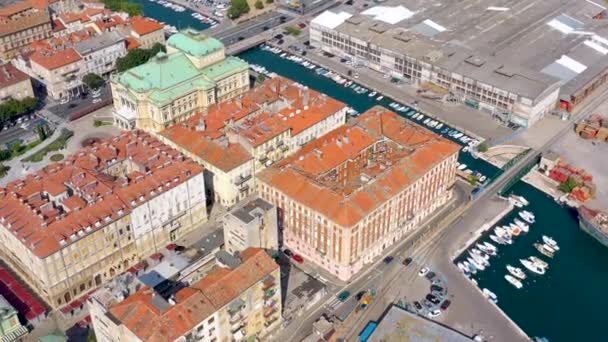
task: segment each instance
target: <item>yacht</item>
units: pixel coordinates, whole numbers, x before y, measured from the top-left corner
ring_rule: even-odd
[[[542,254],[548,257],[552,258],[554,255],[554,251],[550,250],[548,246],[544,244],[538,243],[534,243],[533,246]]]
[[[522,231],[521,228],[513,223],[510,223],[509,229],[510,227],[510,233],[514,236],[518,236],[520,235]]]
[[[527,232],[529,231],[529,225],[522,221],[516,218],[514,221],[514,222],[518,227],[522,229],[522,231]]]
[[[461,164],[458,166],[458,170],[462,170],[461,171],[465,169],[466,169],[467,165],[465,164]]]
[[[463,265],[469,270],[471,274],[476,274],[477,272],[477,270],[474,265],[473,265],[467,261],[463,261]]]
[[[496,227],[494,230],[494,231],[498,237],[499,236],[505,239],[506,240],[511,237],[510,229],[503,227]]]
[[[522,196],[514,195],[512,195],[510,196],[514,198],[525,206],[529,205],[529,202]]]
[[[460,263],[457,263],[457,267],[464,273],[468,272],[467,271],[463,263],[462,262],[458,262]]]
[[[522,282],[516,278],[511,275],[507,274],[506,276],[505,274],[505,279],[515,287],[520,290],[523,286]]]
[[[524,210],[525,211],[520,211],[518,214],[522,219],[530,224],[533,224],[535,221],[535,217],[531,212]]]
[[[529,260],[525,259],[520,259],[520,261],[522,264],[524,266],[529,270],[537,274],[541,275],[545,274],[545,269],[542,267]]]
[[[382,95],[376,98],[377,101],[381,101],[384,97]]]
[[[520,202],[512,197],[509,197],[508,200],[511,204],[518,208],[522,208],[523,207],[523,203]]]
[[[441,129],[443,127],[443,123],[439,122],[435,128],[437,129]]]
[[[497,302],[497,298],[496,294],[495,294],[491,291],[486,288],[485,287],[482,291],[483,295],[487,298],[495,303]]]
[[[491,240],[501,245],[505,245],[507,244],[505,240],[501,238],[494,235],[491,235],[489,236]]]
[[[374,97],[377,93],[378,92],[374,91],[370,93],[369,92],[368,97]]]
[[[489,248],[485,245],[481,243],[477,243],[476,246],[477,248],[488,255],[494,256],[495,254],[496,256],[496,250],[491,248]]]
[[[486,181],[487,177],[484,175],[482,175],[479,179],[480,182],[482,183]]]
[[[497,248],[495,246],[488,242],[484,242],[484,244],[486,247],[487,248],[494,251],[495,253],[497,250]]]
[[[559,250],[559,247],[556,242],[553,238],[549,236],[543,235],[542,238],[544,243],[546,244],[554,250],[556,251]]]
[[[485,260],[489,260],[489,255],[479,250],[479,249],[474,248],[470,251],[474,254]]]
[[[526,278],[526,276],[522,269],[518,267],[514,267],[510,265],[507,265],[506,267],[509,272],[510,273],[514,276],[522,280]]]
[[[470,261],[468,262],[476,267],[475,268],[481,271],[485,270],[485,265],[482,264],[484,263],[479,262],[475,259],[471,257],[470,257],[466,259],[468,260],[466,261]]]
[[[548,267],[548,263],[539,258],[534,256],[530,256],[529,259],[529,260],[543,268],[547,268]]]

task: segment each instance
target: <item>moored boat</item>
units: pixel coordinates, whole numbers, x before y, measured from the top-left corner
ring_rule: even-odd
[[[510,266],[512,265],[507,265],[506,267],[509,272],[510,273],[514,276],[520,279],[525,279],[526,277],[526,276],[522,269],[518,267]]]
[[[497,243],[502,245],[506,245],[508,243],[505,240],[497,236],[491,234],[490,236],[489,236],[491,240]]]
[[[548,257],[552,257],[551,258],[554,256],[554,252],[553,252],[546,247],[549,247],[544,244],[538,243],[534,243],[533,246],[542,254]]]
[[[520,259],[520,263],[529,270],[534,273],[541,275],[545,274],[545,268],[544,268],[529,260],[525,259]]]
[[[516,218],[514,221],[514,223],[522,229],[522,231],[527,232],[529,231],[529,225],[522,221]]]
[[[531,256],[530,255],[529,260],[533,262],[541,267],[546,268],[549,266],[548,263],[541,259],[535,256]]]
[[[506,276],[505,274],[505,279],[515,287],[520,290],[523,286],[522,282],[509,274],[507,274]]]
[[[546,244],[554,250],[559,250],[559,247],[556,242],[552,237],[544,235],[542,237],[543,242]]]
[[[495,303],[497,302],[497,298],[496,294],[489,290],[490,289],[485,288],[481,290],[484,296]]]
[[[483,244],[490,250],[494,250],[492,251],[497,252],[497,248],[495,246],[488,242],[484,242]]]
[[[535,221],[535,217],[531,212],[524,210],[525,211],[520,211],[518,214],[521,218],[530,224],[533,224]]]

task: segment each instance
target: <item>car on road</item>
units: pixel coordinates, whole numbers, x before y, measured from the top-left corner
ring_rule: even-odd
[[[288,249],[284,249],[283,252],[287,257],[292,257],[293,255],[292,251]]]
[[[390,264],[394,259],[394,257],[392,256],[388,256],[384,258],[383,261],[386,264]]]
[[[440,308],[445,311],[450,306],[451,302],[451,301],[446,299],[441,305]]]
[[[294,254],[292,257],[292,259],[299,263],[303,263],[304,261],[303,257],[298,254]]]
[[[94,104],[101,102],[103,100],[100,98],[94,98],[92,102]]]
[[[409,266],[412,262],[413,261],[411,257],[408,257],[404,259],[402,263],[405,266]]]
[[[423,309],[422,305],[417,301],[414,301],[413,304],[416,309],[417,310],[419,311]]]
[[[435,318],[441,315],[441,311],[437,309],[434,310],[429,312],[428,315],[429,318]]]
[[[418,275],[420,276],[424,276],[431,270],[428,267],[424,267],[419,271]]]
[[[355,297],[357,301],[361,300],[365,294],[367,292],[365,291],[361,291],[357,293]]]
[[[431,280],[435,278],[436,274],[434,272],[431,271],[427,273],[426,272],[425,277],[429,280]]]
[[[345,291],[340,292],[337,296],[338,299],[343,302],[350,297],[350,292],[345,290]]]

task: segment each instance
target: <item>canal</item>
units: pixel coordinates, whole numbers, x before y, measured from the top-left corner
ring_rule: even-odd
[[[154,2],[147,0],[130,0],[130,1],[141,5],[145,16],[155,19],[160,22],[164,22],[166,24],[174,26],[179,29],[192,28],[199,30],[209,29],[210,25],[202,22],[191,15],[193,12],[188,9],[182,12],[178,12]]]

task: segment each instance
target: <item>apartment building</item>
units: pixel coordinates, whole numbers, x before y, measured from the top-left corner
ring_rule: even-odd
[[[0,190],[0,255],[31,287],[38,295],[54,308],[65,306],[138,263],[143,258],[161,249],[193,229],[193,225],[205,222],[207,218],[203,170],[201,166],[142,131],[131,131],[96,143],[69,156],[63,162],[52,164],[24,178],[11,182]]]
[[[517,22],[510,21],[511,11],[488,10],[486,4],[468,0],[463,3],[443,3],[436,6],[426,7],[413,0],[389,1],[357,13],[349,9],[326,11],[310,22],[310,45],[375,70],[402,79],[416,87],[432,91],[440,98],[458,101],[502,120],[526,127],[534,124],[555,108],[563,93],[560,87],[568,83],[582,86],[599,77],[603,80],[608,65],[605,61],[608,41],[603,37],[608,31],[587,16],[600,10],[589,3],[581,4],[577,1],[568,1],[567,4],[550,1],[521,16]],[[555,6],[562,8],[568,15],[554,15]],[[575,32],[588,32],[588,38],[582,40]],[[482,32],[487,22],[497,23]],[[518,6],[525,6],[527,2],[517,0]],[[553,47],[560,43],[559,50]],[[569,16],[577,19],[568,20]]]
[[[164,26],[158,22],[152,19],[140,16],[134,16],[129,19],[130,27],[130,35],[137,40],[141,48],[148,49],[158,43],[164,45],[165,45],[165,39]]]
[[[240,203],[224,216],[222,223],[224,232],[226,250],[230,253],[240,252],[249,247],[256,247],[271,250],[278,250],[279,246],[279,229],[277,219],[277,211],[276,207],[260,198],[256,196]]]
[[[31,81],[29,76],[18,69],[10,63],[0,65],[0,103],[2,103],[9,99],[21,100],[28,97],[34,97]]]
[[[135,128],[157,132],[171,125],[184,120],[214,103],[238,96],[249,89],[248,64],[236,57],[226,56],[224,46],[220,41],[193,30],[187,30],[172,35],[167,42],[167,54],[161,53],[146,63],[114,77],[111,82],[114,105],[114,123],[125,130]]]
[[[30,76],[45,86],[48,96],[56,100],[66,97],[77,96],[83,89],[82,78],[85,74],[85,65],[82,58],[74,48],[71,47],[59,50],[46,50],[48,49],[36,50],[29,58],[29,68]]]
[[[348,107],[343,103],[287,79],[278,77],[266,81],[242,96],[234,99],[218,103],[180,123],[169,127],[160,133],[161,139],[203,165],[206,175],[207,196],[223,206],[231,207],[255,191],[255,174],[296,151],[308,142],[344,124]]]
[[[454,183],[459,146],[381,107],[374,107],[357,118],[304,146],[300,151],[256,175],[259,196],[277,207],[280,212],[279,223],[283,232],[283,244],[344,281],[348,280],[365,265],[384,253],[387,248],[415,230],[423,219],[450,200]]]
[[[83,74],[93,73],[103,77],[109,77],[111,73],[115,70],[115,60],[127,54],[126,41],[122,34],[116,31],[110,32],[105,32],[79,43],[75,44],[74,48],[79,54],[83,60],[84,68]]]
[[[93,325],[98,341],[103,342],[127,341],[131,342],[158,341],[214,341],[271,340],[271,335],[281,324],[281,292],[279,267],[262,249],[249,248],[240,253],[240,263],[233,268],[217,267],[199,281],[179,290],[172,296],[166,299],[155,293],[152,289],[145,287],[130,295],[122,301],[108,304],[93,295],[88,301]]]
[[[47,7],[37,7],[29,0],[25,0],[0,8],[0,58],[6,61],[10,60],[22,50],[27,50],[29,45],[35,41],[50,38],[52,33],[51,18]]]

